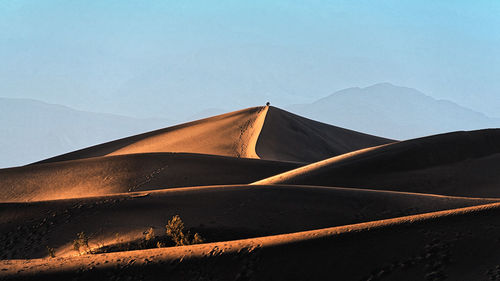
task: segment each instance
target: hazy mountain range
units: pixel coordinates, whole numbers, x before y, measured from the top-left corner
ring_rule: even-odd
[[[351,88],[343,90],[309,104],[301,104],[291,105],[284,108],[294,113],[329,124],[384,137],[402,140],[446,132],[494,127],[500,127],[500,119],[496,119],[445,100],[437,100],[414,89],[395,86],[388,83],[383,83],[364,88]],[[2,131],[0,141],[0,168],[26,164],[70,151],[119,138],[168,126],[177,123],[213,116],[228,111],[220,108],[208,108],[187,118],[180,119],[174,114],[169,119],[142,119],[116,115],[75,110],[65,106],[50,104],[34,100],[22,99],[0,98],[0,127]]]
[[[286,109],[303,116],[323,122],[367,133],[400,140],[407,139],[453,131],[500,127],[500,119],[493,118],[446,100],[437,100],[414,89],[396,86],[388,83],[382,83],[364,88],[355,87],[342,90],[309,104],[299,104],[286,107]]]
[[[1,130],[0,147],[0,167],[6,167],[26,164],[45,158],[88,146],[171,125],[174,122],[163,119],[140,119],[116,115],[79,111],[64,106],[44,103],[36,100],[22,99],[0,98],[0,126]]]

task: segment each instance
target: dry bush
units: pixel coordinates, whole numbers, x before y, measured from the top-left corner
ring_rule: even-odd
[[[150,228],[143,233],[145,237],[144,239],[147,241],[149,241],[155,239],[156,236],[155,235],[154,229],[152,227]]]
[[[88,241],[89,243],[89,237],[83,232],[81,232],[77,234],[77,240],[76,238],[73,242],[73,246],[74,250],[80,253],[81,249],[88,250],[89,248]]]
[[[175,215],[167,222],[166,229],[166,233],[169,238],[174,242],[176,246],[180,246],[196,244],[203,243],[204,241],[202,237],[197,233],[195,233],[192,239],[189,231],[185,232],[184,229],[184,224],[182,220],[179,215]]]
[[[97,248],[91,250],[89,246],[89,237],[83,232],[77,233],[77,238],[73,242],[74,249],[80,254],[85,253],[94,254],[125,251],[167,247],[176,246],[180,246],[197,244],[205,242],[199,233],[195,233],[192,235],[190,231],[186,230],[183,222],[179,215],[175,215],[167,222],[165,235],[156,235],[154,228],[150,227],[143,232],[143,237],[132,241],[125,241],[121,238],[119,233],[115,233],[116,243],[111,245],[104,245],[104,242],[99,243]]]
[[[197,244],[204,243],[204,240],[199,233],[195,233],[194,235],[191,243],[193,244]]]
[[[46,247],[49,257],[54,258],[55,256],[55,252],[54,248],[52,248],[48,246],[46,246]]]

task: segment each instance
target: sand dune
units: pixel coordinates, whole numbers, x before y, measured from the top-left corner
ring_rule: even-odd
[[[143,237],[142,233],[150,227],[154,227],[161,235],[167,220],[178,213],[189,225],[210,241],[222,241],[302,231],[434,211],[488,203],[492,200],[379,191],[322,187],[286,186],[242,186],[224,186],[183,188],[110,196],[25,203],[0,203],[1,247],[4,258],[33,258],[47,256],[46,246],[55,247],[57,256],[73,255],[78,254],[70,247],[78,232],[83,231],[93,237],[91,243],[113,244],[121,240],[125,242]]]
[[[461,196],[486,197],[500,197],[500,176],[497,172],[500,168],[500,130],[496,129],[465,132],[458,132],[416,139],[358,151],[335,157],[290,171],[256,182],[256,184],[301,184],[327,186],[338,186],[370,188]]]
[[[258,158],[254,150],[255,145],[262,123],[267,111],[267,107],[255,107],[183,124],[125,138],[80,150],[41,161],[43,163],[78,159],[110,155],[118,155],[138,153],[167,152],[184,152],[210,154],[238,157]]]
[[[0,280],[331,280],[500,280],[499,255],[500,219],[500,129],[452,133],[399,142],[368,135],[313,121],[273,107],[255,107],[126,138],[66,154],[26,166],[0,170]],[[165,224],[175,215],[180,215],[188,229],[205,237],[205,243],[188,246],[165,245]],[[89,247],[77,252],[72,243],[80,231],[89,238]],[[144,243],[147,229],[153,229],[157,237]],[[55,257],[49,257],[52,248]]]
[[[310,120],[274,107],[269,107],[268,113],[265,119],[256,147],[257,154],[266,159],[296,161],[313,162],[360,149],[393,142],[392,140],[372,136]]]
[[[208,154],[237,157],[254,158],[285,161],[308,162],[319,160],[362,148],[392,142],[390,140],[368,135],[324,124],[297,116],[273,107],[254,107],[163,129],[110,142],[55,157],[39,162],[45,163],[111,155],[118,155],[138,153],[167,152],[183,152]]]
[[[78,278],[86,280],[108,280],[112,278],[128,278],[146,280],[156,280],[163,275],[176,280],[198,280],[202,279],[238,280],[244,277],[251,280],[323,280],[333,277],[340,280],[429,280],[494,280],[498,274],[498,257],[500,248],[492,246],[498,244],[500,203],[493,204],[344,226],[281,235],[180,247],[104,254],[67,258],[0,261],[0,276],[14,280],[54,280],[50,278]]]
[[[0,169],[0,201],[9,202],[35,201],[94,196],[117,193],[148,190],[159,188],[205,185],[228,184],[246,184],[264,177],[269,176],[299,167],[298,163],[270,161],[257,159],[248,159],[211,155],[179,153],[147,153],[100,157],[78,160],[42,164],[6,169]]]

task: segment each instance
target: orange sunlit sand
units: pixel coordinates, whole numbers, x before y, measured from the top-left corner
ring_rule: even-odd
[[[500,232],[500,129],[450,133],[403,141],[398,141],[365,134],[310,120],[274,107],[267,106],[250,108],[110,142],[58,156],[25,166],[0,170],[0,279],[13,280],[333,280],[499,280]],[[166,245],[166,226],[177,215],[181,218],[189,237],[199,234],[204,242],[191,245]]]

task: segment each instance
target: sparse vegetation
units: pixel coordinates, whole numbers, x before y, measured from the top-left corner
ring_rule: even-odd
[[[154,228],[150,227],[150,228],[143,232],[144,237],[140,243],[139,243],[140,248],[144,249],[146,248],[150,248],[154,247],[154,241],[156,237],[155,233]]]
[[[179,215],[175,215],[168,222],[166,226],[166,233],[169,238],[174,242],[176,246],[190,245],[195,244],[203,243],[204,241],[201,236],[196,232],[191,239],[191,235],[189,231],[185,232],[184,229],[184,224]]]
[[[55,256],[55,252],[54,248],[52,248],[48,246],[46,246],[46,247],[49,257],[54,258]]]
[[[152,227],[150,228],[146,231],[144,233],[146,242],[147,241],[153,240],[156,236],[155,237],[155,232],[153,228]]]
[[[77,233],[77,238],[73,242],[73,247],[79,254],[84,253],[94,254],[103,253],[124,251],[166,247],[190,245],[204,243],[205,241],[199,233],[195,233],[192,235],[190,231],[185,229],[184,223],[179,215],[174,215],[167,223],[165,227],[165,235],[157,235],[154,228],[150,227],[142,233],[143,237],[137,240],[124,242],[124,239],[121,239],[119,233],[115,233],[116,242],[114,244],[106,246],[103,242],[97,243],[98,247],[91,250],[89,246],[89,236],[83,232]]]
[[[205,242],[204,240],[199,233],[195,233],[194,235],[191,243],[194,244],[200,244]]]
[[[73,242],[73,246],[74,250],[80,253],[82,249],[84,250],[88,250],[89,248],[89,243],[88,245],[89,239],[89,237],[83,232],[81,232],[77,234],[77,240],[76,238]]]

